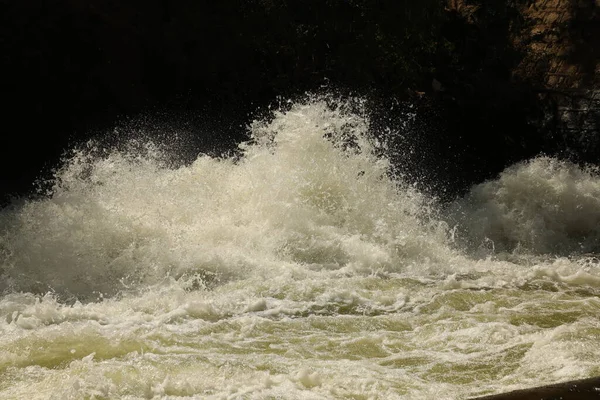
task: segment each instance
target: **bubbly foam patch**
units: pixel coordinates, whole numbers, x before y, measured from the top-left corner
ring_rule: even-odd
[[[99,157],[96,152],[80,150],[58,171],[51,196],[2,210],[0,214],[3,230],[0,240],[2,272],[6,288],[43,293],[49,290],[79,298],[114,294],[120,290],[155,283],[167,277],[195,276],[206,285],[254,274],[259,270],[269,273],[287,265],[301,265],[355,272],[400,271],[407,264],[447,257],[445,225],[431,218],[427,199],[405,183],[391,180],[388,174],[388,161],[379,155],[378,144],[368,136],[368,119],[345,111],[344,105],[329,106],[323,100],[307,104],[296,104],[287,112],[276,112],[271,122],[257,121],[251,125],[251,141],[242,144],[243,156],[238,160],[200,155],[191,165],[169,169],[158,147],[148,144],[143,152],[113,151]]]
[[[569,162],[546,157],[540,157],[513,166],[504,171],[499,178],[476,186],[462,199],[458,200],[450,209],[451,220],[458,228],[458,238],[475,254],[492,254],[496,252],[518,252],[523,253],[561,255],[596,253],[600,252],[600,177],[597,170],[589,168],[582,168]]]
[[[581,212],[568,198],[578,193],[588,219],[594,216],[595,173],[549,159],[536,159],[508,170],[498,180],[475,187],[470,195],[447,208],[451,227],[438,217],[433,202],[400,179],[391,179],[384,148],[368,135],[369,121],[343,104],[314,99],[251,125],[251,140],[242,145],[240,158],[217,158],[201,155],[192,164],[175,168],[160,147],[141,141],[130,150],[89,149],[77,152],[58,170],[52,191],[46,198],[22,202],[0,211],[0,358],[0,398],[214,399],[231,398],[345,399],[349,398],[400,399],[465,398],[599,374],[600,263],[594,255],[580,256],[572,244],[576,235],[564,228],[547,231],[530,222],[538,213],[567,227],[568,212]],[[534,226],[539,237],[514,249],[515,237]],[[567,242],[564,248],[536,247],[541,243],[554,243],[561,233]],[[456,250],[454,245],[463,240],[472,245]],[[501,257],[501,251],[512,251],[517,257]],[[574,186],[573,190],[558,190],[562,184]],[[517,224],[521,229],[493,228]],[[591,227],[578,240],[594,234]]]

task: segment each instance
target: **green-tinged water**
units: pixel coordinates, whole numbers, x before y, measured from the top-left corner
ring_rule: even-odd
[[[79,151],[58,173],[53,193],[44,199],[16,204],[0,211],[0,290],[0,398],[5,399],[456,399],[600,374],[600,262],[592,255],[599,251],[600,181],[596,173],[548,158],[535,159],[505,171],[498,180],[479,185],[464,198],[442,208],[399,179],[390,179],[383,149],[367,136],[368,120],[315,99],[252,126],[253,142],[243,145],[244,156],[236,160],[201,156],[191,165],[168,169],[159,150],[149,145],[144,154],[113,151],[97,157]]]

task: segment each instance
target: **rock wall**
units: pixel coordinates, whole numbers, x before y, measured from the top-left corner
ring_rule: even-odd
[[[531,80],[539,91],[541,99],[554,105],[553,114],[549,115],[557,125],[557,133],[562,136],[571,151],[578,151],[583,158],[596,161],[600,120],[600,2],[575,0],[537,0],[523,6],[521,10],[528,23],[526,29],[515,40],[515,44],[524,49],[526,55],[514,73],[517,78]]]
[[[552,153],[559,153],[581,161],[598,162],[600,153],[599,129],[600,125],[600,0],[533,0],[479,1],[449,0],[449,10],[457,12],[470,23],[483,25],[483,14],[490,20],[500,24],[505,20],[505,33],[508,39],[506,44],[512,51],[507,61],[511,71],[511,81],[528,85],[535,94],[544,110],[543,120],[539,121],[540,129],[545,129],[549,136],[545,146],[541,150]]]

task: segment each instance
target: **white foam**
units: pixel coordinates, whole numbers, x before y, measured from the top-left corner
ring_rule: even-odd
[[[401,180],[391,179],[382,147],[368,134],[369,120],[346,109],[346,105],[315,99],[274,114],[272,121],[255,121],[241,159],[218,159],[202,155],[190,165],[171,169],[159,147],[148,145],[144,151],[79,151],[58,171],[52,195],[0,210],[0,269],[3,294],[0,303],[0,398],[205,398],[294,399],[367,398],[396,399],[458,398],[597,374],[598,365],[600,265],[594,256],[578,257],[577,243],[592,243],[594,228],[573,231],[580,219],[594,219],[596,178],[592,172],[550,159],[538,159],[509,169],[496,181],[474,188],[471,194],[450,207],[449,216],[458,220],[457,239],[468,238],[474,245],[464,253],[454,248],[447,224],[436,217],[434,203]],[[535,224],[537,209],[545,219],[558,218],[551,233]],[[478,241],[486,234],[494,245],[480,249]],[[502,256],[499,251],[512,251],[523,234],[519,253]],[[572,181],[573,190],[560,189]]]
[[[444,226],[427,221],[427,199],[403,183],[390,180],[387,174],[388,160],[376,156],[376,145],[367,135],[368,121],[356,115],[345,113],[342,106],[332,110],[323,100],[307,104],[298,104],[286,113],[277,113],[272,123],[256,122],[252,125],[252,141],[243,145],[244,157],[238,161],[201,156],[191,165],[171,170],[165,166],[157,149],[149,144],[143,156],[115,151],[100,157],[77,152],[57,174],[52,196],[1,211],[0,218],[5,228],[1,240],[4,277],[13,290],[40,291],[52,290],[63,294],[92,298],[132,286],[153,284],[167,276],[199,273],[201,282],[209,284],[254,273],[257,268],[270,270],[282,264],[315,264],[354,271],[399,271],[404,264],[426,258],[435,259],[448,256]]]
[[[505,170],[498,179],[483,183],[472,188],[469,194],[452,205],[449,213],[454,222],[460,229],[459,237],[464,240],[472,251],[487,254],[503,252],[512,252],[562,255],[596,253],[600,250],[600,177],[595,169],[583,168],[568,162],[546,157],[540,157],[529,161],[517,164]]]

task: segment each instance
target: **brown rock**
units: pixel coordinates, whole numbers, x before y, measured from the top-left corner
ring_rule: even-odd
[[[527,389],[514,391],[502,394],[481,397],[471,400],[564,400],[583,400],[600,399],[600,377],[596,377],[587,379],[571,381],[550,385]]]

